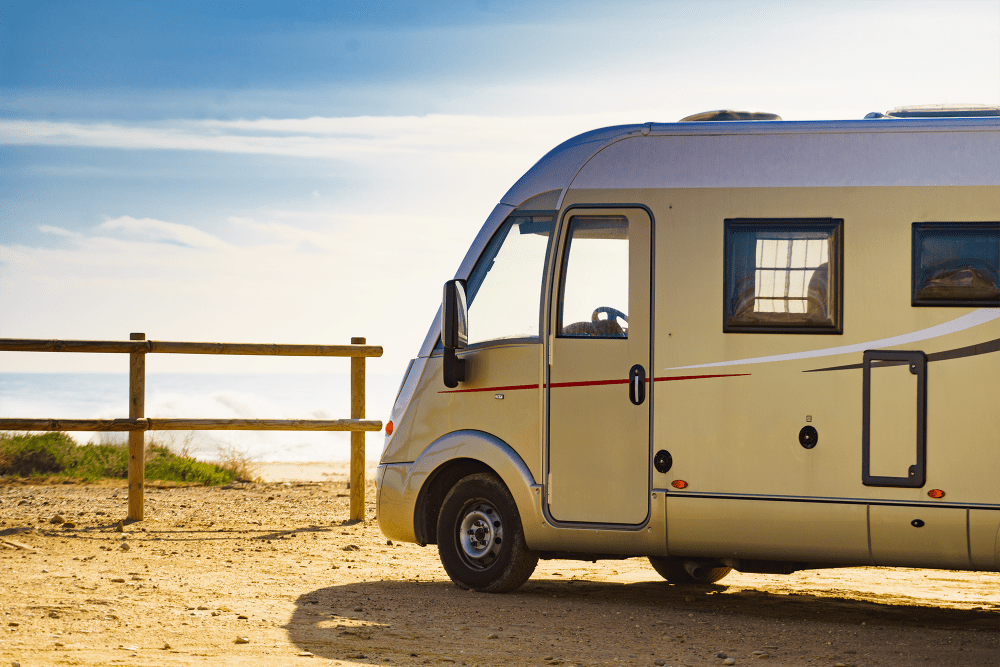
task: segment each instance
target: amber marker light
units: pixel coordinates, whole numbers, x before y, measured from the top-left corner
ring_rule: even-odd
[[[385,429],[386,435],[391,435],[393,432],[393,423],[391,420],[386,423]]]
[[[687,481],[680,480],[675,480],[670,483],[674,488],[681,489],[685,489],[688,485]]]
[[[945,497],[945,491],[938,489],[933,489],[928,492],[927,496],[937,499]]]

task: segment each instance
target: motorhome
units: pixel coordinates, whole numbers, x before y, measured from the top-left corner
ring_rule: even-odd
[[[853,120],[786,122],[771,114],[712,112],[673,123],[650,123],[602,128],[570,139],[547,154],[513,185],[490,215],[460,265],[416,357],[409,363],[392,411],[377,476],[377,517],[390,540],[436,545],[447,573],[458,586],[481,591],[510,591],[525,582],[541,557],[594,560],[643,556],[671,583],[712,583],[731,571],[781,573],[810,568],[878,565],[1000,571],[1000,107],[906,107]]]

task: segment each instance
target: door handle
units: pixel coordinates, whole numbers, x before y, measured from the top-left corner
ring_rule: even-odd
[[[629,398],[633,405],[640,405],[644,402],[646,390],[645,391],[646,377],[643,365],[637,364],[630,369],[629,376]]]

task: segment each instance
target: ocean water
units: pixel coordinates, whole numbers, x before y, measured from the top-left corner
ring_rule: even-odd
[[[242,374],[146,373],[145,413],[146,417],[179,418],[341,419],[350,417],[350,391],[349,372],[325,374]],[[128,377],[126,373],[0,373],[0,418],[126,418],[128,414]],[[218,459],[221,449],[233,449],[261,462],[317,462],[350,460],[350,441],[348,432],[216,431],[182,432],[158,431],[146,435],[176,447],[186,446],[191,454],[203,460]],[[369,374],[366,379],[366,418],[387,421],[401,380],[401,376]],[[366,433],[366,459],[377,459],[381,452],[384,433]],[[72,437],[82,443],[104,439],[126,439],[126,434],[71,433]]]

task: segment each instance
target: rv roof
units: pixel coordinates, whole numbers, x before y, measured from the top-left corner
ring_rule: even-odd
[[[996,184],[1000,178],[1000,117],[986,117],[985,112],[978,117],[883,117],[879,120],[795,121],[696,121],[613,126],[590,131],[567,140],[545,155],[507,191],[500,203],[514,208],[542,193],[560,191],[554,208],[558,208],[567,188],[572,187],[630,187],[778,187],[799,186]],[[962,158],[952,144],[957,140],[970,152]],[[593,179],[595,172],[603,182],[598,186]],[[940,157],[929,161],[927,155]]]

